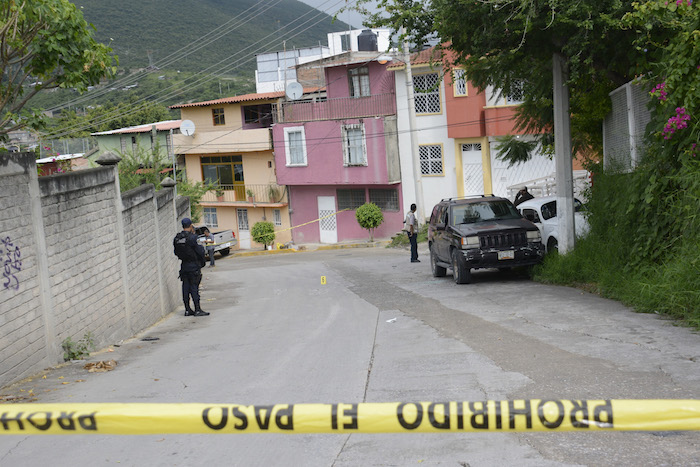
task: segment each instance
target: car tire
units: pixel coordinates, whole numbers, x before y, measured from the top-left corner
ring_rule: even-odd
[[[437,262],[438,259],[436,255],[433,250],[433,246],[431,244],[430,251],[430,258],[431,266],[433,277],[446,277],[446,268],[438,265]]]
[[[455,284],[465,284],[470,282],[471,275],[470,274],[470,269],[467,265],[465,260],[461,253],[457,250],[455,248],[452,252],[452,257],[453,277]]]
[[[220,253],[222,257],[229,255],[230,252],[230,248],[224,248],[226,249],[219,250],[219,254]]]
[[[558,253],[558,242],[556,238],[552,237],[548,240],[547,245],[547,253]]]

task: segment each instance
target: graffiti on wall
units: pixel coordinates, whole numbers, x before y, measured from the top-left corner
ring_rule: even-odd
[[[16,275],[21,271],[22,265],[20,247],[14,245],[10,237],[9,236],[2,239],[0,239],[0,258],[2,258],[3,264],[3,285],[4,289],[8,289],[19,290],[19,280]]]

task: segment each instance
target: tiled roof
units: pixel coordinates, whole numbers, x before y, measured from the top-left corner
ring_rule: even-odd
[[[261,100],[278,99],[286,94],[282,91],[276,91],[278,92],[259,93],[255,93],[229,97],[208,101],[173,105],[168,108],[174,109],[192,107],[202,107],[223,104],[228,104]]]
[[[433,63],[440,64],[443,62],[439,52],[438,53],[435,46],[434,46],[412,54],[411,55],[411,65],[425,65]],[[403,69],[405,66],[404,62],[399,60],[395,60],[387,65],[387,69],[394,70]]]
[[[117,134],[144,133],[147,133],[151,131],[154,124],[157,131],[167,131],[179,128],[182,120],[167,120],[169,121],[164,121],[123,128],[114,130],[92,133],[90,135],[95,136]]]

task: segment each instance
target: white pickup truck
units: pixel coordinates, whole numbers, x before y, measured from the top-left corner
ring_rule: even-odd
[[[195,232],[198,237],[198,242],[204,246],[207,253],[208,253],[206,247],[213,245],[214,247],[214,252],[218,252],[222,256],[226,256],[230,253],[230,249],[237,244],[237,240],[233,231],[229,229],[229,230],[214,231],[214,229],[204,226],[195,227]],[[206,244],[204,240],[205,239],[204,234],[205,228],[211,232],[214,239],[214,243]]]

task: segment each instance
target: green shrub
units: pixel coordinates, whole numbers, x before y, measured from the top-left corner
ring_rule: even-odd
[[[62,347],[64,351],[64,361],[77,360],[81,359],[84,357],[89,356],[90,351],[94,349],[93,335],[88,331],[78,342],[74,342],[71,337],[67,337],[62,343]]]
[[[274,226],[272,222],[266,221],[259,221],[254,224],[251,231],[251,235],[254,241],[263,244],[265,247],[269,244],[273,244],[275,237]]]
[[[375,228],[381,225],[384,219],[380,208],[373,203],[365,203],[365,204],[356,209],[356,219],[361,227],[368,230],[370,237],[370,241],[374,241],[373,236]]]

